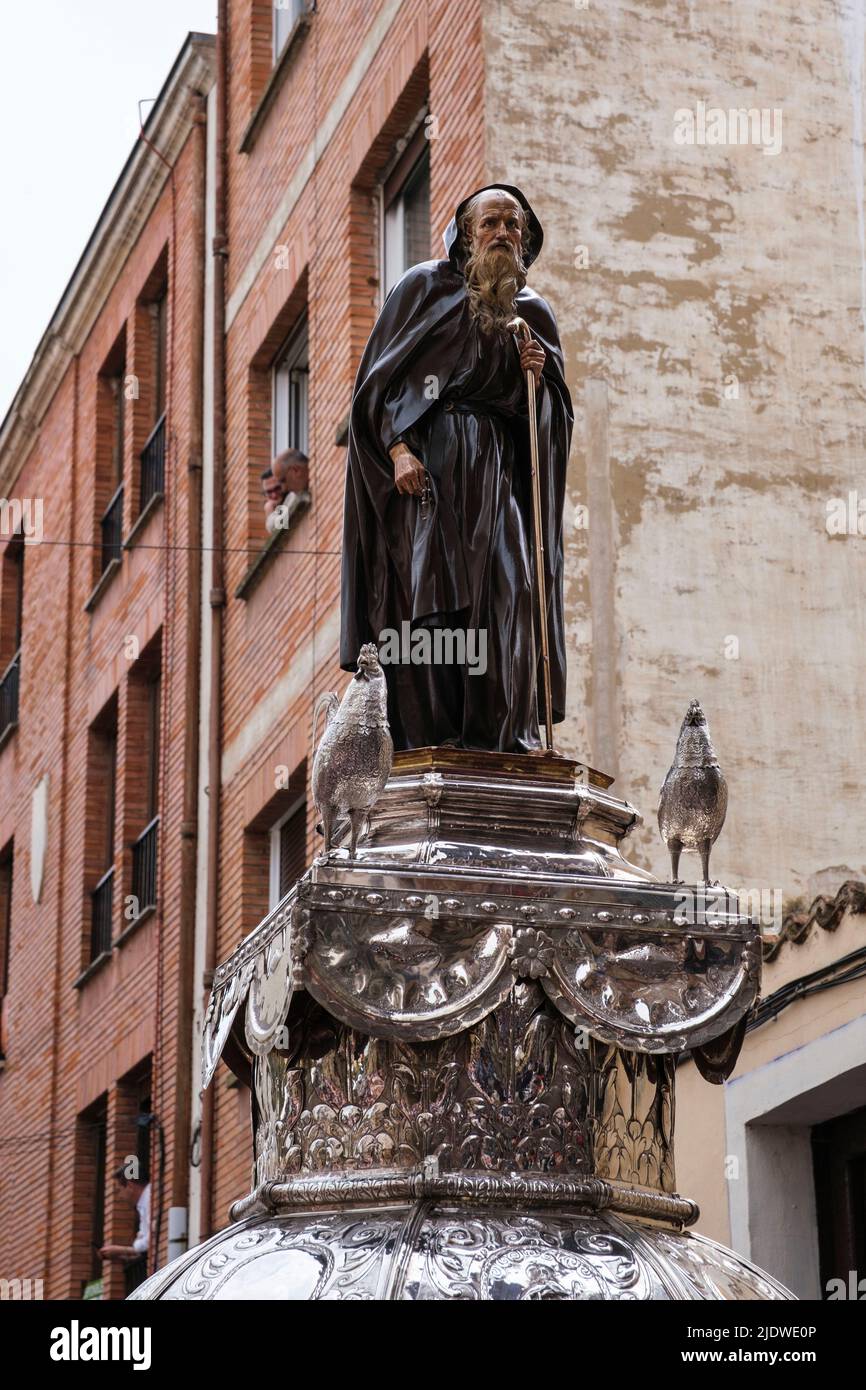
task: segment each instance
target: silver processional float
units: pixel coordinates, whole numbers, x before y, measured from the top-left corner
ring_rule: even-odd
[[[672,854],[672,883],[663,883],[627,860],[620,846],[640,818],[634,807],[610,794],[610,777],[553,752],[546,622],[538,623],[548,751],[533,756],[432,747],[391,754],[384,675],[374,646],[365,647],[340,708],[334,698],[313,771],[313,790],[326,832],[325,848],[282,901],[216,972],[203,1035],[202,1086],[211,1084],[220,1056],[252,1090],[252,1189],[230,1208],[231,1225],[153,1274],[131,1297],[150,1300],[776,1300],[794,1295],[747,1260],[693,1231],[698,1205],[677,1191],[674,1162],[674,1095],[677,1058],[689,1052],[707,1082],[722,1083],[734,1067],[760,982],[761,946],[758,928],[727,889],[690,890],[675,879],[682,849],[698,851],[707,880],[709,852],[724,819],[728,795],[699,704],[690,705],[658,808],[661,832]],[[537,437],[531,432],[537,604],[546,613],[539,513]],[[534,377],[527,371],[531,426]]]

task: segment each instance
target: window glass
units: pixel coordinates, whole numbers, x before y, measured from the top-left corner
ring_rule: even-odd
[[[269,911],[274,909],[305,870],[306,866],[306,803],[302,801],[276,823],[270,833],[270,866]]]
[[[424,149],[399,189],[393,195],[388,189],[384,196],[383,241],[383,283],[385,296],[409,267],[430,258],[430,179],[429,144]]]
[[[118,375],[110,379],[110,386],[113,396],[113,416],[111,446],[112,456],[112,493],[123,480],[125,417],[125,400],[124,381],[126,372],[124,363]]]
[[[167,292],[164,292],[154,307],[154,334],[155,338],[154,361],[154,396],[155,406],[154,425],[160,420],[165,411],[166,397],[167,347]]]
[[[146,819],[148,823],[158,814],[158,803],[160,744],[160,712],[161,682],[159,672],[147,685],[147,721],[148,765],[147,806]]]
[[[13,865],[13,850],[11,844],[0,855],[0,1059],[5,1059],[7,1046],[6,1031],[6,997],[8,990],[9,963],[11,944]]]
[[[308,335],[306,318],[292,335],[275,364],[273,384],[273,456],[290,447],[308,454]]]
[[[274,10],[273,46],[274,60],[278,58],[294,28],[296,21],[307,7],[306,0],[273,0]]]

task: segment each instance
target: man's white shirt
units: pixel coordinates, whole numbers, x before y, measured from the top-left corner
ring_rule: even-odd
[[[133,1242],[133,1248],[137,1253],[142,1254],[147,1252],[149,1244],[150,1210],[150,1196],[151,1188],[149,1182],[142,1192],[136,1204],[139,1224],[137,1232]]]

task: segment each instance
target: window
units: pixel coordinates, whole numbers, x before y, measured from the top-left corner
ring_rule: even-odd
[[[149,1179],[151,1139],[150,1129],[153,1118],[151,1093],[152,1089],[150,1060],[130,1078],[124,1081],[125,1087],[133,1094],[136,1108],[136,1156],[138,1160],[140,1176],[144,1179]]]
[[[139,456],[140,468],[138,510],[139,516],[158,497],[163,496],[165,483],[165,470],[167,379],[168,364],[167,353],[168,291],[163,287],[158,297],[148,305],[152,316],[152,356],[151,429]]]
[[[124,922],[134,921],[141,913],[157,904],[160,767],[161,732],[160,725],[162,635],[161,631],[146,647],[132,669],[127,687],[126,729],[127,765],[131,772],[125,784],[123,841],[132,844],[131,880],[124,882]],[[131,893],[132,904],[126,900]]]
[[[17,535],[12,541],[8,549],[8,556],[13,572],[11,609],[12,607],[13,644],[16,651],[20,650],[22,638],[25,546],[22,535]]]
[[[121,554],[123,516],[126,417],[126,333],[124,328],[104,362],[97,380],[96,400],[95,519],[99,527],[100,545],[94,583],[115,562],[119,562]]]
[[[0,600],[0,744],[18,725],[19,711],[20,659],[22,632],[25,544],[21,533],[11,537],[3,555]]]
[[[112,396],[111,445],[111,477],[114,485],[113,492],[123,481],[125,414],[125,363],[119,375],[108,379],[108,387]]]
[[[152,304],[154,345],[153,346],[153,378],[154,382],[153,401],[153,425],[157,423],[165,412],[166,402],[167,358],[167,311],[168,299],[167,288],[163,288],[159,296]]]
[[[348,339],[350,377],[354,376],[383,300],[407,264],[429,259],[432,247],[429,210],[425,213],[418,203],[429,202],[429,171],[432,155],[426,135],[433,133],[424,123],[429,109],[429,56],[426,48],[403,86],[388,97],[390,113],[375,134],[355,169],[350,188],[347,225],[350,285]],[[345,397],[346,416],[337,405],[335,414],[321,422],[327,435],[333,425],[335,444],[347,444],[349,395]],[[418,174],[413,188],[410,175]]]
[[[148,822],[158,814],[159,762],[160,752],[160,714],[161,674],[158,670],[148,681],[146,687],[146,704],[147,710],[146,729],[148,770],[147,775],[147,796],[146,811]]]
[[[302,761],[295,765],[287,782],[273,793],[271,776],[265,775],[259,808],[244,828],[243,838],[240,912],[238,916],[238,929],[242,935],[258,926],[285,896],[288,890],[306,868],[306,762]],[[294,762],[291,753],[287,761]]]
[[[11,939],[11,920],[13,873],[13,846],[11,842],[0,854],[0,1061],[5,1060],[7,1053],[7,1041],[6,998],[8,990],[8,982]]]
[[[276,360],[273,371],[273,395],[272,418],[273,424],[272,457],[291,447],[308,454],[308,380],[309,372],[307,320],[305,316],[292,334]]]
[[[153,1122],[151,1064],[149,1060],[118,1082],[118,1140],[128,1176],[134,1176],[146,1183],[150,1181],[151,1136]],[[124,1293],[127,1298],[147,1277],[148,1247],[137,1257],[123,1267]],[[135,1213],[132,1232],[121,1228],[120,1237],[124,1243],[142,1234],[137,1213]],[[134,1172],[128,1165],[133,1156],[138,1163]],[[125,1212],[122,1218],[125,1223],[129,1218]],[[146,1233],[149,1242],[149,1229]]]
[[[160,737],[160,703],[161,679],[158,671],[144,686],[146,758],[144,811],[146,826],[133,844],[132,887],[136,915],[157,903],[158,835],[159,818],[158,808]]]
[[[839,1280],[843,1289],[849,1289],[849,1271],[855,1270],[861,1273],[866,1267],[866,1108],[862,1108],[812,1127],[811,1135],[815,1184],[821,1285],[825,1298],[831,1280]]]
[[[423,123],[405,146],[382,186],[382,219],[381,274],[384,297],[409,267],[430,258],[431,243],[430,222],[430,174],[429,145]]]
[[[86,864],[90,885],[90,927],[89,962],[112,950],[114,856],[116,817],[117,701],[116,694],[89,729],[88,751]]]
[[[312,7],[307,0],[273,0],[273,55],[276,62],[293,32],[300,17]]]
[[[269,911],[273,910],[282,900],[306,868],[306,802],[301,799],[270,830],[270,862]]]
[[[238,7],[239,23],[245,27],[244,41],[239,48],[241,67],[241,87],[247,90],[237,108],[247,117],[238,150],[246,155],[251,152],[284,84],[295,70],[295,60],[311,27],[312,17],[317,7],[315,0],[246,0],[246,4]]]
[[[103,1267],[98,1251],[105,1243],[107,1101],[104,1096],[79,1116],[76,1128],[76,1177],[71,1195],[76,1235],[77,1256],[76,1261],[80,1275],[82,1298],[100,1299],[103,1291]]]

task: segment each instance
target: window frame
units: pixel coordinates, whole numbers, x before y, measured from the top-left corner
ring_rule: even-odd
[[[268,913],[273,912],[281,900],[279,892],[280,884],[281,854],[281,832],[284,825],[306,806],[306,792],[300,794],[290,807],[269,829],[269,869],[268,892]]]
[[[291,4],[281,5],[271,0],[272,16],[272,62],[274,66],[278,64],[283,53],[294,32],[299,21],[315,7],[306,0],[292,0]],[[278,17],[281,13],[289,17],[282,40],[278,43]]]
[[[112,428],[111,432],[112,438],[112,480],[114,484],[113,493],[124,482],[126,396],[125,391],[126,368],[125,361],[118,375],[107,378],[111,390],[114,395]]]
[[[113,727],[105,729],[103,736],[105,747],[104,754],[108,768],[105,816],[102,831],[104,838],[102,843],[104,868],[103,874],[114,866],[117,831],[118,758],[119,744],[119,731],[116,715]]]
[[[379,275],[382,301],[409,267],[406,251],[405,201],[426,165],[429,201],[430,167],[430,142],[426,134],[424,113],[378,186],[379,260]],[[400,271],[392,272],[393,261],[389,249],[390,236],[396,236],[400,242]],[[399,224],[389,233],[389,226],[396,211]]]
[[[86,1171],[87,1179],[73,1196],[85,1203],[85,1217],[88,1240],[84,1252],[84,1263],[90,1272],[82,1282],[82,1297],[87,1286],[106,1284],[106,1272],[98,1255],[98,1248],[105,1244],[108,1165],[108,1092],[104,1093],[76,1116],[75,1135],[76,1167],[81,1174]]]
[[[306,309],[301,315],[274,359],[271,371],[271,439],[272,459],[288,448],[295,448],[309,457],[310,410],[309,405],[309,317]],[[281,424],[279,403],[280,379],[284,372],[288,378],[285,416],[286,440],[277,438]],[[292,373],[298,373],[301,379],[299,400],[296,411],[300,426],[293,439],[292,400]],[[304,366],[297,365],[301,358],[305,359]]]
[[[85,844],[83,885],[86,904],[80,982],[95,963],[107,955],[114,938],[118,878],[116,861],[117,835],[123,808],[117,805],[120,785],[118,759],[121,732],[119,692],[116,688],[98,714],[88,725],[85,784]]]
[[[166,408],[168,380],[168,284],[166,283],[151,303],[153,322],[152,396],[153,397],[151,434],[164,416]]]
[[[13,837],[0,852],[0,879],[2,883],[0,890],[0,1064],[5,1063],[7,1052],[6,1023],[6,1002],[9,992],[9,980],[11,953],[12,916],[13,904],[15,857],[15,843]]]
[[[146,824],[149,825],[159,814],[159,795],[161,740],[162,734],[161,723],[162,671],[161,663],[146,683],[147,721],[147,790],[146,803],[147,807]]]

